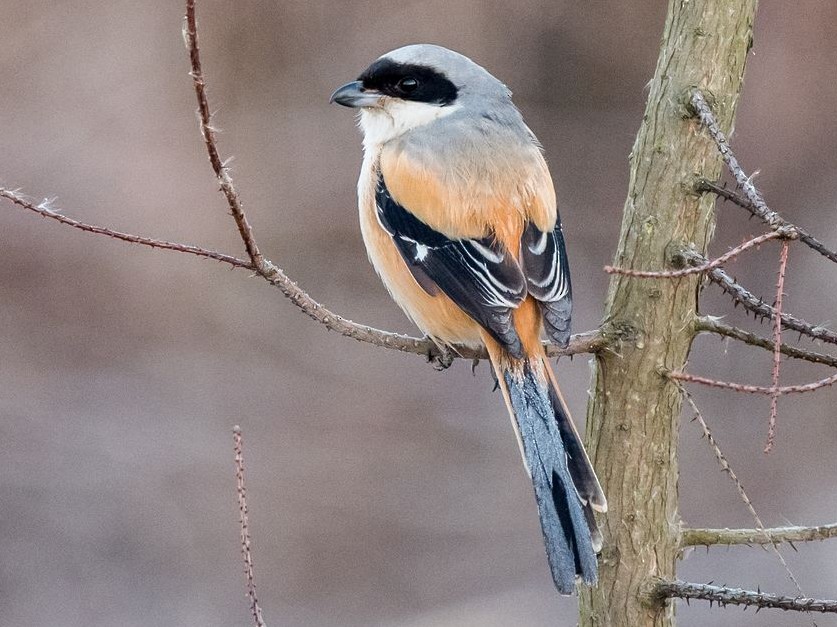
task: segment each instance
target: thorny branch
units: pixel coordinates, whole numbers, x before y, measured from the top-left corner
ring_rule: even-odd
[[[253,618],[256,627],[266,627],[257,598],[253,563],[251,549],[251,540],[249,528],[249,519],[246,494],[245,475],[243,451],[243,438],[241,428],[237,425],[233,427],[237,495],[239,510],[241,547],[245,565],[245,574],[247,581],[248,597]]]
[[[428,338],[420,338],[384,331],[348,320],[330,311],[313,299],[271,262],[263,260],[275,269],[275,278],[266,280],[282,291],[290,300],[312,318],[344,336],[377,346],[428,357],[432,360],[460,357],[466,359],[483,359],[488,356],[484,351],[460,346],[451,347],[451,353],[447,353]],[[149,247],[190,254],[215,260],[234,267],[257,272],[250,261],[201,247],[140,236],[82,222],[59,212],[47,200],[36,205],[16,190],[0,188],[0,198],[4,198],[16,205],[42,216],[83,231]],[[545,344],[548,356],[572,355],[584,353],[594,353],[604,348],[605,341],[597,330],[574,335],[568,347],[563,349],[551,344]]]
[[[805,230],[789,222],[775,212],[771,212],[771,221],[764,218],[756,207],[747,199],[732,191],[705,179],[700,179],[695,188],[697,192],[702,193],[711,192],[724,199],[732,202],[748,211],[754,216],[761,219],[773,228],[790,228],[796,231],[799,240],[812,249],[832,261],[837,263],[837,252],[829,248]]]
[[[761,318],[772,318],[776,315],[775,308],[768,304],[739,284],[723,270],[719,268],[715,268],[708,271],[706,275],[709,280],[716,284],[738,304],[742,305],[746,310]],[[782,312],[781,319],[783,328],[795,331],[810,338],[837,345],[837,333],[823,326],[813,324],[787,313]],[[695,251],[684,250],[679,253],[685,263],[692,265],[702,265],[706,263],[707,259]]]
[[[760,545],[784,543],[789,543],[793,548],[793,543],[800,542],[822,541],[828,539],[837,538],[837,523],[811,527],[793,526],[764,529],[707,529],[696,528],[683,530],[681,538],[681,546],[748,545]]]
[[[638,278],[673,279],[706,272],[719,267],[751,248],[756,247],[769,240],[779,238],[792,239],[796,235],[791,231],[783,231],[775,230],[751,239],[734,248],[717,258],[702,264],[671,271],[644,271],[607,265],[603,269],[609,274],[618,274],[631,277]]]
[[[697,319],[694,329],[697,333],[712,333],[724,337],[735,339],[743,343],[765,349],[772,352],[776,348],[773,341],[737,327],[723,323],[711,316],[704,316]],[[837,368],[837,357],[818,352],[801,349],[782,343],[780,347],[781,353],[792,358],[821,364]]]
[[[809,598],[801,596],[793,597],[712,585],[685,582],[680,580],[670,581],[659,580],[654,584],[652,596],[658,600],[674,598],[705,600],[720,606],[733,605],[752,606],[760,609],[765,608],[780,609],[786,611],[837,613],[837,601]]]
[[[773,359],[773,365],[771,377],[771,386],[774,390],[771,394],[771,402],[767,441],[764,449],[764,453],[769,453],[774,445],[776,424],[778,415],[779,383],[781,360],[782,330],[781,317],[784,293],[784,283],[788,259],[789,244],[786,239],[782,244],[776,288],[775,313],[773,320],[773,340],[774,344]]]
[[[718,463],[722,471],[727,473],[742,501],[748,510],[756,526],[756,531],[769,542],[770,548],[780,562],[789,578],[802,596],[801,586],[775,543],[769,541],[769,535],[751,500],[745,490],[740,480],[732,468],[717,442],[700,410],[689,392],[681,384],[677,382],[681,395],[685,398],[693,413],[693,421],[697,421],[701,428],[704,436],[711,447]]]
[[[721,156],[731,173],[760,218],[775,229],[788,227],[778,215],[767,206],[760,193],[753,184],[751,177],[747,176],[740,166],[723,133],[711,109],[700,90],[696,89],[691,92],[690,102],[700,120],[714,141]]]
[[[665,376],[674,380],[695,383],[722,389],[729,389],[737,392],[778,396],[790,394],[811,392],[837,383],[837,373],[829,377],[811,383],[787,386],[770,387],[736,383],[718,380],[682,372],[668,372]]]

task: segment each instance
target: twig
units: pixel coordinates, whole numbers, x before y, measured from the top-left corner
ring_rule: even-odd
[[[773,225],[767,220],[762,220],[774,228],[792,228],[797,232],[799,240],[812,249],[833,262],[837,262],[837,252],[829,248],[805,230],[791,223],[775,212],[772,211]],[[702,193],[711,192],[747,210],[754,216],[763,219],[756,207],[747,199],[734,192],[705,179],[701,179],[696,186],[696,191]]]
[[[350,321],[332,312],[313,299],[271,262],[264,260],[275,269],[274,279],[265,279],[279,289],[296,305],[313,319],[323,324],[329,329],[358,341],[407,353],[422,355],[434,361],[447,358],[484,359],[488,356],[484,350],[461,346],[453,346],[448,353],[428,338],[418,338],[385,331]],[[55,210],[45,201],[36,206],[16,190],[0,188],[0,197],[28,210],[79,230],[154,248],[186,253],[216,260],[237,268],[256,271],[251,262],[218,252],[191,245],[171,242],[125,233],[79,221]],[[597,330],[572,336],[569,346],[565,349],[549,343],[544,344],[549,357],[597,352],[606,346],[606,341]]]
[[[771,379],[771,386],[774,390],[771,394],[770,416],[767,439],[764,452],[769,453],[772,449],[774,444],[776,423],[778,414],[779,384],[781,361],[782,330],[781,317],[784,292],[784,283],[788,258],[789,245],[786,239],[782,244],[776,288],[776,298],[774,307],[773,328],[773,339],[774,343],[773,360]]]
[[[820,541],[837,537],[837,523],[811,527],[793,526],[774,528],[761,530],[755,529],[706,529],[696,528],[682,530],[681,546],[743,545],[761,545],[783,543],[805,542]]]
[[[270,264],[266,264],[253,235],[252,229],[247,219],[225,162],[220,157],[215,137],[215,130],[211,124],[211,115],[206,93],[206,87],[200,58],[195,6],[195,0],[186,0],[186,21],[184,29],[184,39],[190,56],[191,74],[198,103],[198,113],[201,133],[203,137],[210,163],[217,179],[221,190],[225,196],[253,267],[261,274],[270,271]]]
[[[644,271],[607,265],[603,269],[609,274],[618,274],[635,278],[673,279],[706,272],[723,265],[747,250],[772,239],[792,237],[794,235],[783,231],[770,231],[747,241],[715,259],[702,264],[672,271]]]
[[[719,152],[724,162],[749,201],[757,215],[774,229],[783,228],[788,228],[788,224],[782,224],[782,219],[768,207],[761,195],[752,183],[751,177],[747,176],[739,164],[716,120],[712,111],[700,90],[694,89],[691,94],[691,103],[701,121],[714,141]]]
[[[714,268],[705,273],[708,279],[719,286],[724,292],[731,296],[736,303],[741,305],[756,316],[762,318],[773,318],[775,314],[775,309],[740,285],[722,269]],[[811,338],[837,345],[837,333],[823,326],[813,324],[783,312],[781,315],[782,325],[785,329],[789,329]],[[702,265],[707,262],[706,258],[693,250],[683,249],[678,254],[683,263],[696,266]]]
[[[725,389],[729,389],[737,392],[780,396],[788,394],[811,392],[837,383],[837,373],[829,377],[807,384],[773,387],[758,386],[718,380],[682,372],[669,372],[665,374],[671,379]]]
[[[245,574],[247,581],[247,590],[253,619],[256,627],[266,627],[262,616],[262,612],[257,600],[253,561],[251,551],[251,542],[246,494],[244,462],[243,453],[243,438],[241,429],[237,424],[233,429],[237,490],[237,494],[240,516],[240,533],[241,547],[245,565]]]
[[[706,584],[689,583],[680,580],[668,581],[659,581],[655,582],[653,596],[658,599],[675,598],[705,600],[720,606],[733,605],[754,606],[758,608],[770,608],[788,611],[832,613],[837,612],[837,601],[809,598],[801,596],[793,597]]]
[[[775,543],[771,542],[767,530],[745,490],[740,480],[732,468],[719,446],[702,414],[691,395],[682,384],[677,383],[680,393],[686,400],[694,414],[693,420],[698,422],[723,472],[727,473],[734,485],[741,499],[747,508],[756,526],[758,533],[767,540],[771,549],[783,567],[789,579],[794,585],[801,595],[803,594],[801,586]]]
[[[135,235],[84,223],[69,217],[59,212],[50,205],[52,201],[46,200],[36,205],[28,200],[16,190],[0,188],[0,197],[4,198],[19,206],[42,216],[83,231],[101,235],[120,240],[159,249],[163,249],[195,255],[216,260],[238,268],[253,270],[253,266],[250,262],[218,252],[191,245],[171,242]]]
[[[725,337],[733,338],[746,344],[766,349],[773,352],[775,345],[770,339],[762,337],[740,328],[725,324],[710,315],[698,318],[695,324],[695,331],[703,333],[713,333]],[[822,364],[837,368],[837,358],[821,353],[801,349],[782,343],[780,349],[783,354],[791,358]]]

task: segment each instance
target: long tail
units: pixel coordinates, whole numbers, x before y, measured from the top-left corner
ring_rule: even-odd
[[[606,500],[556,383],[546,357],[531,357],[521,360],[511,359],[497,351],[490,349],[492,360],[500,387],[515,425],[525,464],[532,479],[549,564],[556,587],[561,594],[573,594],[577,576],[590,586],[597,582],[597,554],[602,548],[602,537],[594,520],[593,511],[606,511]]]

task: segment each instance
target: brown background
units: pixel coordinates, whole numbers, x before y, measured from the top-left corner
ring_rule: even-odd
[[[474,379],[464,362],[439,375],[419,358],[376,349],[325,332],[258,280],[211,262],[107,241],[47,222],[4,203],[0,208],[0,625],[249,625],[238,545],[230,429],[237,422],[245,429],[256,565],[265,615],[273,625],[573,625],[576,600],[556,597],[549,582],[532,496],[504,410],[483,364]],[[559,192],[576,288],[575,330],[592,329],[598,322],[626,187],[627,157],[639,122],[664,20],[664,2],[475,1],[379,2],[207,2],[199,6],[205,60],[223,153],[236,156],[233,173],[265,251],[321,301],[352,318],[394,330],[413,331],[373,275],[360,242],[353,197],[361,144],[349,111],[328,105],[328,94],[380,54],[411,41],[436,42],[467,53],[507,82],[547,152]],[[86,221],[240,253],[242,248],[211,177],[197,130],[178,2],[4,0],[0,32],[0,182],[38,198],[59,196],[55,205]],[[837,6],[832,2],[762,1],[734,143],[772,205],[831,242],[837,242]],[[767,525],[821,523],[837,519],[835,391],[781,399],[778,446],[771,456],[762,455],[768,401],[699,389],[696,396]],[[689,525],[752,526],[752,520],[693,423],[682,429],[682,512]],[[679,566],[683,578],[795,593],[774,555],[757,549],[698,551]],[[814,321],[834,320],[836,270],[811,252],[792,248],[786,301],[795,312]],[[702,338],[689,367],[698,374],[768,384],[770,355]],[[816,544],[785,553],[807,595],[837,596],[837,544]],[[810,625],[805,616],[712,609],[695,602],[678,610],[682,625]],[[778,246],[770,244],[731,267],[739,278],[771,300]],[[716,253],[764,229],[728,204],[720,209]],[[558,367],[572,407],[582,417],[590,369],[584,357]],[[826,369],[794,366],[783,371],[787,383],[821,378]],[[730,313],[732,307],[710,287],[702,306],[707,313]],[[728,319],[753,326],[738,312]]]

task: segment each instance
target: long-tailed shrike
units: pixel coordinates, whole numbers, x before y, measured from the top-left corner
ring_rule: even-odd
[[[606,511],[606,499],[563,400],[540,339],[542,328],[550,339],[564,347],[570,339],[571,287],[569,268],[553,184],[538,141],[517,110],[505,85],[465,56],[435,45],[410,45],[384,55],[367,68],[358,79],[337,89],[331,101],[360,110],[364,157],[358,188],[361,229],[369,257],[393,298],[422,331],[439,343],[486,347],[515,428],[527,470],[532,478],[548,559],[555,585],[562,594],[572,593],[577,576],[589,585],[597,582],[597,555],[603,543],[592,510]]]

